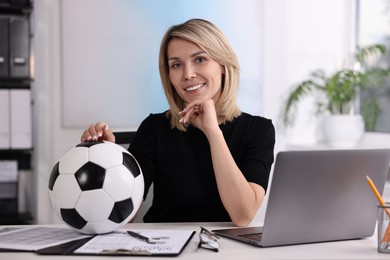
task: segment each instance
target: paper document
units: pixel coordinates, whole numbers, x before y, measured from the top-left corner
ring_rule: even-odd
[[[179,254],[192,236],[195,231],[187,230],[131,230],[151,239],[158,242],[154,244],[149,243],[143,240],[138,239],[126,233],[126,230],[120,230],[117,232],[96,236],[75,251],[74,254],[130,254],[153,255],[170,255]]]
[[[38,227],[29,227],[25,228],[17,228],[13,229],[7,228],[0,229],[0,249],[12,249],[24,251],[36,251],[40,249],[61,244],[71,241],[89,237],[88,235],[84,235],[68,228],[60,228]]]

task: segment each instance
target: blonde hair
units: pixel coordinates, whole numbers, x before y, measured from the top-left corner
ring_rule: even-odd
[[[239,64],[236,56],[230,44],[224,35],[215,25],[208,21],[201,19],[192,19],[182,24],[175,25],[169,28],[162,40],[159,57],[159,65],[160,75],[165,94],[170,108],[166,115],[170,120],[172,128],[178,128],[179,130],[186,131],[186,127],[179,122],[180,118],[178,113],[185,108],[185,103],[176,91],[169,78],[169,70],[167,53],[168,45],[173,38],[180,38],[191,42],[197,45],[209,55],[213,59],[223,67],[224,71],[222,82],[222,93],[215,105],[219,122],[223,123],[232,120],[241,114],[236,99],[240,79]]]

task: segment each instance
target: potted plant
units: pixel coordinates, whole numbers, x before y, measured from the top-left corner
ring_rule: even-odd
[[[390,78],[390,68],[381,68],[377,66],[370,66],[369,64],[372,58],[378,58],[386,52],[385,46],[380,44],[375,44],[362,48],[358,48],[354,56],[355,65],[349,68],[344,67],[334,72],[329,76],[322,70],[316,70],[309,75],[309,78],[297,84],[289,94],[282,111],[282,117],[284,126],[288,127],[294,125],[298,103],[306,96],[310,94],[316,95],[320,94],[322,98],[317,103],[317,112],[325,114],[323,126],[324,136],[331,145],[338,146],[350,146],[358,141],[364,132],[364,129],[373,129],[380,112],[379,106],[374,98],[365,98],[360,107],[357,107],[361,99],[361,94],[365,92],[369,88],[383,84],[387,78]],[[352,130],[346,129],[347,126],[351,126]],[[350,122],[342,123],[346,120]],[[356,133],[352,132],[354,129]]]

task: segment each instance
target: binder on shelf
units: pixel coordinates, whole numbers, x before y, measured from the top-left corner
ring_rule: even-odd
[[[0,142],[0,149],[9,149],[10,147],[10,109],[9,90],[7,89],[0,89]]]
[[[29,29],[28,20],[25,18],[14,18],[14,17],[10,19],[10,24],[9,31],[10,39],[9,43],[10,49],[10,77],[21,78],[29,78]]]
[[[1,207],[0,213],[0,217],[15,217],[18,213],[18,164],[16,160],[0,160],[0,209]]]
[[[23,7],[24,6],[28,6],[29,2],[29,0],[9,0],[10,4],[10,5],[15,6]]]
[[[0,7],[4,7],[21,8],[25,8],[29,6],[29,0],[0,0]]]
[[[10,107],[11,111],[11,116],[10,120],[11,124],[11,149],[28,149],[32,148],[32,113],[31,108],[31,91],[27,89],[11,89],[10,92],[10,101],[11,105]]]
[[[9,76],[9,19],[7,18],[0,18],[0,78],[4,78]]]

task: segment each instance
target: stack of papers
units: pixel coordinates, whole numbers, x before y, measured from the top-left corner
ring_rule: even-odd
[[[56,254],[61,255],[65,254],[94,255],[164,255],[179,255],[195,233],[195,231],[189,230],[132,230],[132,231],[149,238],[155,238],[156,243],[152,243],[129,235],[126,230],[122,229],[108,234],[92,236],[82,234],[68,228],[40,227],[29,227],[25,228],[6,228],[0,229],[0,251],[12,250],[23,251],[34,251],[40,254]]]
[[[104,235],[98,235],[73,252],[76,254],[128,254],[151,255],[175,255],[180,253],[184,246],[192,235],[193,231],[179,230],[132,230],[146,237],[155,238],[163,237],[164,239],[159,241],[155,244],[151,244],[131,236],[126,233],[120,232],[112,233]]]
[[[6,249],[10,249],[22,251],[36,251],[45,248],[62,244],[68,242],[85,238],[92,236],[90,236],[79,233],[70,229],[62,228],[38,227],[30,227],[28,228],[5,228],[0,230],[0,248],[4,250]]]

